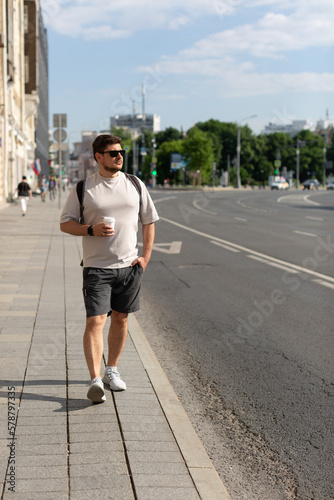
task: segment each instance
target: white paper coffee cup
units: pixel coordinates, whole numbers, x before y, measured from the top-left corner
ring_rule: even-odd
[[[113,217],[103,217],[103,220],[104,224],[105,224],[112,227],[113,230],[115,227],[115,218]]]

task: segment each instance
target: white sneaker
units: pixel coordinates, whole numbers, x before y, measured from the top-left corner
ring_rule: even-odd
[[[110,389],[114,391],[121,391],[126,390],[126,383],[122,380],[118,371],[114,369],[113,371],[110,367],[106,367],[105,373],[103,379],[102,379],[105,384],[110,386]]]
[[[89,399],[94,403],[100,403],[106,401],[106,398],[104,390],[104,386],[101,377],[97,377],[92,380],[87,393],[88,400]]]

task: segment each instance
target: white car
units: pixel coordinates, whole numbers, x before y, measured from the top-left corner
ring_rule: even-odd
[[[282,190],[289,189],[289,183],[286,181],[276,181],[271,184],[271,190]]]

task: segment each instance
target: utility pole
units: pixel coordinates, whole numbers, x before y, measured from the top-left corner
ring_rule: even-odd
[[[323,186],[325,189],[326,181],[326,146],[324,146],[323,151]]]
[[[156,177],[157,173],[156,168],[157,159],[155,155],[156,146],[156,142],[154,137],[151,141],[152,143],[152,155],[151,170],[151,174],[152,188],[155,188],[156,186]]]
[[[144,166],[146,153],[145,142],[145,123],[146,119],[145,114],[145,93],[146,91],[144,83],[142,86],[142,145],[141,149],[142,165],[142,172]]]
[[[240,173],[240,149],[241,151],[240,139],[241,131],[239,126],[237,133],[237,155],[236,174],[236,188],[240,188],[241,184]]]
[[[298,190],[299,186],[299,176],[300,162],[299,164],[300,151],[299,147],[300,145],[300,141],[297,137],[296,154],[296,187]]]
[[[241,187],[240,170],[240,161],[241,141],[241,132],[240,125],[238,125],[237,138],[237,154],[236,173],[236,187],[239,188]],[[252,115],[248,117],[247,117],[242,120],[241,120],[240,124],[245,121],[249,119],[251,119],[257,117],[257,115]]]
[[[62,175],[62,152],[63,144],[67,137],[67,132],[63,129],[67,127],[67,114],[53,114],[53,125],[56,129],[54,132],[54,137],[58,144],[58,161],[59,165],[58,182],[58,208],[60,208],[61,204]]]
[[[215,187],[215,182],[216,166],[216,162],[213,162],[212,165],[212,187]]]

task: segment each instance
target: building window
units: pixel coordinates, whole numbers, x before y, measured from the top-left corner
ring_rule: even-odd
[[[28,27],[29,29],[28,23],[29,25],[28,20],[28,7],[26,4],[24,7],[24,33],[27,34],[28,32]]]
[[[29,83],[29,56],[27,55],[26,54],[24,59],[25,69],[25,82],[26,84]]]

